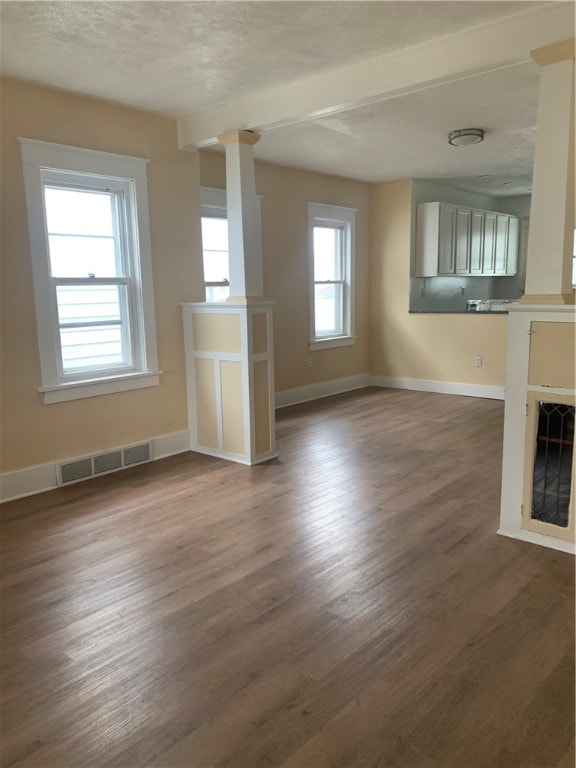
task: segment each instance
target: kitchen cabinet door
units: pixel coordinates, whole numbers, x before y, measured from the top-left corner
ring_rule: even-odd
[[[445,275],[454,274],[455,270],[455,244],[454,240],[456,208],[453,206],[442,204],[440,206],[439,231],[438,274]]]
[[[483,211],[471,210],[470,235],[470,275],[479,275],[483,274],[484,245],[484,226],[485,214]]]
[[[421,277],[438,276],[439,223],[440,202],[427,203],[418,204],[416,216],[416,240],[414,270],[414,276]]]
[[[494,269],[494,273],[498,275],[503,275],[507,273],[506,263],[507,261],[508,239],[509,217],[505,215],[497,214],[496,221],[495,257]]]
[[[487,212],[484,216],[483,258],[482,274],[489,275],[494,274],[495,268],[495,254],[496,232],[496,214]]]
[[[470,245],[471,209],[465,208],[458,208],[456,212],[455,229],[455,270],[456,274],[466,275],[470,274]]]

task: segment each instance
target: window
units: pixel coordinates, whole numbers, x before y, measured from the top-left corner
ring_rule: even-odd
[[[47,403],[92,396],[158,384],[146,188],[146,160],[20,138],[24,169],[42,376],[42,392]]]
[[[311,316],[311,333],[310,350],[354,344],[356,339],[353,333],[353,281],[355,222],[355,209],[312,203],[308,203],[311,286],[310,312]]]
[[[229,284],[229,261],[227,207],[225,190],[206,188],[201,188],[202,215],[201,219],[204,275],[205,282],[206,302],[226,301],[230,293]]]
[[[206,302],[217,302],[224,301],[230,296],[230,289],[229,285],[230,273],[228,235],[228,222],[226,190],[206,187],[201,187],[201,219],[204,273]],[[261,196],[257,194],[257,206],[258,226],[260,229],[261,207]]]

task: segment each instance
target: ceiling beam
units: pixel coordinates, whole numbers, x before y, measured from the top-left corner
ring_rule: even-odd
[[[519,63],[531,61],[530,51],[565,39],[573,33],[573,4],[568,2],[541,6],[513,16],[477,26],[393,53],[386,54],[299,81],[274,90],[255,93],[213,109],[177,120],[179,149],[192,150],[217,143],[217,136],[234,129],[264,131],[268,129],[350,109],[367,103],[379,101]]]

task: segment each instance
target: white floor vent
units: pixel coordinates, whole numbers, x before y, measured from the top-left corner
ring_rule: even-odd
[[[58,480],[58,485],[61,486],[87,479],[96,476],[116,471],[126,467],[150,461],[151,457],[150,443],[144,443],[73,461],[59,464],[57,468]]]

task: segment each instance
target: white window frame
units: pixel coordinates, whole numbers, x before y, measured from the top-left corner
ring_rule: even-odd
[[[27,209],[42,381],[39,391],[43,393],[45,403],[54,403],[158,385],[160,372],[157,366],[156,336],[147,192],[146,159],[57,144],[25,138],[17,138],[21,146]],[[62,374],[58,313],[55,298],[55,285],[65,281],[53,278],[51,274],[43,189],[44,183],[65,183],[73,185],[76,180],[78,185],[104,189],[108,183],[111,188],[122,191],[126,215],[126,233],[127,277],[112,281],[129,285],[132,349],[132,365],[74,374]]]
[[[308,207],[309,284],[310,288],[309,300],[310,312],[310,338],[309,347],[310,351],[353,345],[357,338],[354,334],[354,282],[355,260],[355,226],[357,209],[339,206],[309,202]],[[342,277],[342,320],[343,334],[328,337],[316,335],[315,318],[315,287],[314,262],[314,226],[338,227],[342,229],[343,267],[344,273]]]

